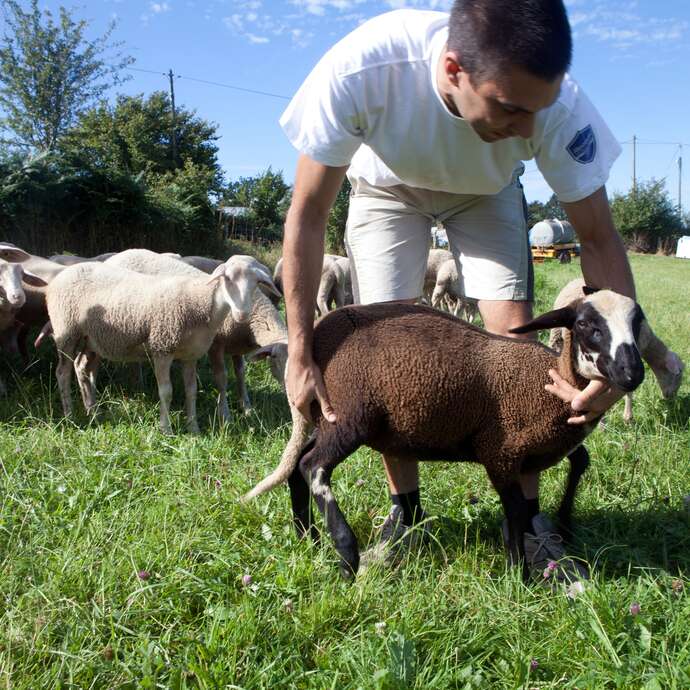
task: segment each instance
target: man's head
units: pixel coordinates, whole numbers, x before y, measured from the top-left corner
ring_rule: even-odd
[[[439,83],[444,98],[450,109],[465,118],[484,141],[491,142],[512,136],[531,137],[536,112],[552,104],[557,98],[563,76],[570,64],[572,51],[570,27],[562,0],[456,0],[451,11],[447,48],[439,66]]]

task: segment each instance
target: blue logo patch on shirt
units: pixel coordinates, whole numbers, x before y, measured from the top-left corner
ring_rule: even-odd
[[[590,163],[595,159],[597,148],[597,144],[592,125],[588,125],[577,132],[566,148],[568,152],[575,161],[584,164]]]

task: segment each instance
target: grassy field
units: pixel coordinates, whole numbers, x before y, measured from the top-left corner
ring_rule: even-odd
[[[690,386],[685,382],[676,401],[664,403],[650,371],[635,398],[635,424],[622,422],[622,402],[587,442],[593,460],[576,503],[577,538],[572,551],[590,562],[595,574],[583,593],[573,598],[535,583],[526,587],[506,565],[500,537],[501,507],[481,468],[467,464],[422,465],[423,503],[435,520],[434,540],[397,571],[372,570],[349,585],[339,579],[334,549],[297,541],[293,533],[287,489],[281,488],[245,507],[236,498],[274,466],[290,433],[287,404],[264,364],[248,365],[255,413],[220,430],[213,417],[214,395],[207,369],[201,371],[199,415],[203,435],[164,437],[157,432],[157,401],[151,373],[146,373],[144,390],[128,384],[125,369],[106,367],[99,382],[103,401],[98,422],[61,420],[50,355],[46,353],[0,407],[0,688],[528,688],[690,688],[690,508],[682,501],[690,492]],[[640,300],[655,330],[686,362],[690,362],[690,262],[666,257],[632,256]],[[334,488],[362,544],[375,537],[371,522],[389,509],[381,462],[377,455],[364,448],[336,472]],[[576,263],[537,266],[540,311],[548,308],[559,288],[580,271]],[[544,474],[542,508],[553,511],[565,481],[566,463]],[[181,382],[177,375],[174,420],[180,430]]]

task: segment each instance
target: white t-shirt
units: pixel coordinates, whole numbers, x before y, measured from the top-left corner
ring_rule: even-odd
[[[325,54],[302,85],[279,120],[291,143],[302,153],[327,166],[350,166],[348,177],[363,180],[374,186],[390,186],[402,183],[412,187],[463,194],[495,194],[509,184],[514,170],[525,160],[535,159],[538,167],[560,200],[570,202],[585,198],[606,183],[611,166],[622,150],[607,126],[575,81],[565,75],[557,102],[536,114],[533,136],[529,139],[514,137],[492,143],[484,143],[465,120],[452,114],[443,102],[436,83],[436,69],[447,38],[448,14],[430,11],[398,10],[375,17],[354,30]]]

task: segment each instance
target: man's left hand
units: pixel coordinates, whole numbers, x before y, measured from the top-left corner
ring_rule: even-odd
[[[592,422],[603,414],[624,396],[624,392],[612,386],[607,382],[602,380],[591,380],[585,389],[581,391],[573,386],[560,376],[557,371],[552,369],[548,372],[554,383],[545,385],[546,390],[555,395],[565,402],[570,403],[574,412],[580,414],[571,417],[567,420],[568,424],[579,425]]]

